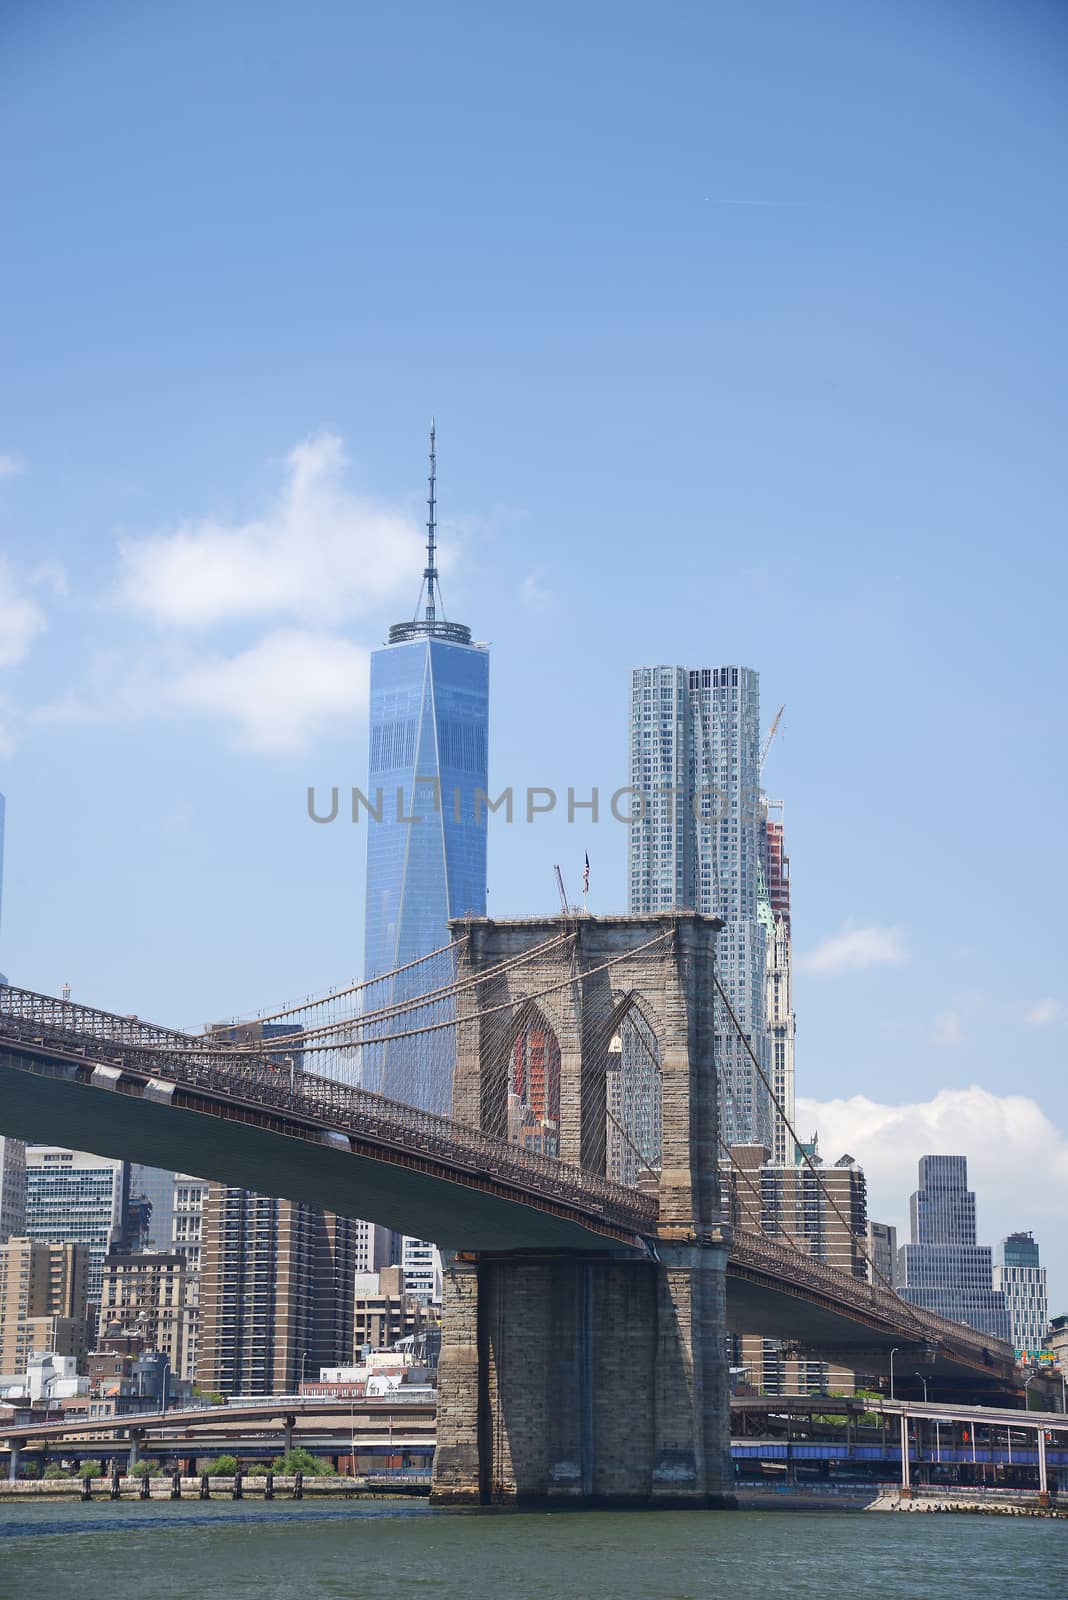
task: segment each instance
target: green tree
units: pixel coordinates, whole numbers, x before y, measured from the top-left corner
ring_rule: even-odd
[[[71,1475],[66,1471],[57,1463],[51,1463],[46,1466],[43,1477],[50,1480],[67,1478]]]
[[[158,1476],[161,1470],[158,1462],[153,1460],[139,1460],[130,1470],[130,1475],[140,1478]]]
[[[330,1461],[316,1459],[305,1447],[297,1446],[287,1453],[276,1458],[272,1464],[272,1470],[277,1473],[291,1475],[300,1472],[307,1476],[335,1476],[335,1468]]]
[[[84,1479],[95,1479],[102,1476],[103,1470],[99,1462],[93,1461],[86,1461],[81,1464],[78,1470],[77,1476]]]
[[[235,1455],[229,1454],[221,1454],[215,1461],[208,1464],[206,1471],[212,1476],[233,1477],[238,1471],[238,1461]]]

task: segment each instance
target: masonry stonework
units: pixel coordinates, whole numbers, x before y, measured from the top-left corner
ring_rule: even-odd
[[[653,1504],[684,1507],[733,1504],[728,1428],[725,1297],[727,1243],[721,1223],[712,981],[717,920],[684,912],[637,917],[457,922],[453,929],[465,936],[459,980],[486,978],[459,990],[453,1116],[505,1137],[510,1055],[519,1028],[534,1016],[557,1035],[561,1064],[559,1149],[562,1161],[605,1175],[606,1073],[610,1041],[633,1006],[656,1040],[662,1078],[662,1124],[658,1222],[655,1233],[626,1249],[607,1243],[602,1254],[451,1256],[445,1267],[445,1309],[433,1498],[439,1503]],[[508,969],[508,960],[541,945],[539,958]]]

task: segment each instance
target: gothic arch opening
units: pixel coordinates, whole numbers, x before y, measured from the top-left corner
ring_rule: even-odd
[[[644,1175],[650,1180],[660,1169],[662,1130],[662,1069],[660,1048],[653,1023],[639,996],[635,992],[619,997],[606,1055],[605,1175],[629,1187],[639,1187]]]
[[[507,1138],[534,1153],[559,1158],[560,1147],[561,1051],[557,1035],[540,1007],[532,1003],[524,1007],[510,1034],[508,1047]]]

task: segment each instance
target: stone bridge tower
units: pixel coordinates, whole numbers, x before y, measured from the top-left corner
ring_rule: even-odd
[[[461,986],[485,972],[486,979],[459,990],[453,1117],[498,1136],[518,1138],[604,1181],[613,1175],[613,1148],[640,1161],[639,1186],[658,1199],[657,1221],[629,1249],[611,1241],[587,1254],[452,1255],[447,1260],[433,1496],[437,1503],[551,1502],[701,1506],[733,1504],[725,1310],[726,1255],[718,1182],[718,1127],[712,974],[719,921],[688,912],[628,917],[458,921],[451,926],[465,938],[458,976]],[[646,1116],[655,1100],[655,1125],[643,1148],[620,1118],[617,1074],[639,1045],[648,1065],[637,1111]],[[535,959],[509,961],[542,946]]]

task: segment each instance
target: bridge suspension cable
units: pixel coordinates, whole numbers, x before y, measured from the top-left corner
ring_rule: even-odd
[[[345,1041],[315,1044],[315,1040],[346,1028],[366,1029],[399,1015],[449,999],[499,974],[544,955],[556,947],[573,939],[574,935],[568,931],[464,980],[457,980],[369,1012],[358,1012],[312,1029],[302,1030],[298,1037],[300,1050],[345,1048]],[[236,1041],[235,1050],[262,1051],[262,1040]],[[384,984],[410,968],[399,968],[370,981],[376,984]],[[460,941],[435,953],[442,954],[457,950],[464,941]],[[348,1042],[359,1045],[360,1040]]]
[[[562,991],[577,981],[584,981],[636,956],[672,937],[673,933],[668,931],[631,950],[622,952],[597,965],[523,996],[522,1006]],[[457,1018],[452,1018],[394,1034],[374,1035],[368,1043],[380,1043],[407,1038],[456,1026]],[[468,1024],[503,1012],[516,1010],[516,1002],[511,999],[461,1017],[462,1022]],[[506,965],[516,964],[511,961],[480,973],[464,988],[483,983]],[[307,1046],[311,1052],[342,1048],[336,1044],[323,1043]],[[394,1013],[383,1012],[385,1020]],[[300,1041],[295,1040],[299,1048],[304,1048]],[[533,948],[526,956],[535,954]]]
[[[317,996],[310,996],[300,1003],[294,1003],[274,1012],[259,1011],[237,1015],[229,1019],[225,1026],[238,1027],[244,1024],[266,1025],[288,1018],[301,1015],[310,1010],[335,1003],[340,1000],[426,964],[447,953],[458,951],[465,942],[465,937],[434,949],[387,973],[361,980],[354,980],[351,984],[327,991]]]
[[[811,1158],[788,1117],[784,1106],[763,1068],[739,1022],[718,975],[713,973],[713,982],[728,1017],[752,1062],[773,1103],[803,1160],[813,1175],[822,1194],[850,1237],[856,1237],[851,1223],[824,1182],[820,1171]],[[876,1264],[866,1240],[858,1241],[860,1250],[867,1260],[873,1273],[890,1292],[896,1294],[894,1286]],[[901,1300],[902,1306],[908,1306],[908,1302]]]

